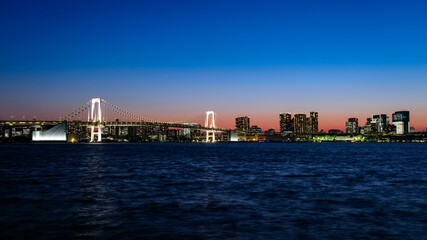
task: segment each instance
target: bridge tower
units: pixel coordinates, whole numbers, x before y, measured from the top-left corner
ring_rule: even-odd
[[[93,98],[91,101],[90,115],[88,117],[88,122],[92,122],[94,124],[90,127],[91,129],[91,138],[90,142],[94,142],[94,138],[96,134],[97,136],[97,142],[101,142],[102,140],[102,124],[101,126],[102,119],[101,102],[101,98]],[[95,126],[96,128],[97,131],[95,131]]]
[[[206,114],[205,127],[208,128],[216,128],[215,121],[215,112],[213,111],[207,111]],[[215,136],[215,130],[206,130],[206,142],[214,142],[216,141]]]

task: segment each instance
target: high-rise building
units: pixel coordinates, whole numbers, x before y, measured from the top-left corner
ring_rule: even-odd
[[[307,133],[307,121],[306,114],[304,113],[299,113],[294,115],[294,134],[299,136],[304,134]]]
[[[346,123],[346,133],[349,134],[357,134],[358,132],[358,118],[349,118],[347,122]]]
[[[291,114],[289,113],[280,113],[280,133],[282,134],[293,133],[294,128],[293,124],[293,120]]]
[[[305,121],[305,132],[303,133],[310,134],[311,134],[311,128],[312,130],[311,124],[310,117],[307,117]]]
[[[393,124],[396,128],[396,133],[399,134],[405,134],[409,133],[410,127],[410,115],[409,111],[398,111],[394,113],[393,112],[392,119]]]
[[[308,125],[309,127],[308,132],[312,134],[317,134],[318,132],[318,112],[310,112],[310,116],[308,121]]]
[[[378,115],[373,115],[372,119],[372,123],[376,126],[376,129],[378,133],[382,133],[387,131],[387,128],[389,124],[389,119],[387,115],[385,114],[376,114]]]
[[[362,134],[368,134],[373,132],[372,123],[372,118],[367,118],[365,125],[363,128],[363,132],[361,131]]]
[[[241,117],[237,117],[236,120],[236,129],[237,131],[241,131],[248,132],[250,127],[250,118],[248,116],[245,116]]]

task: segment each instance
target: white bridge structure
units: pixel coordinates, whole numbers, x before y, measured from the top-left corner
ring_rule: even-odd
[[[185,130],[194,129],[204,131],[206,132],[206,142],[216,142],[217,140],[215,134],[219,132],[230,131],[226,128],[218,128],[216,121],[216,113],[213,111],[207,111],[203,114],[197,116],[183,121],[162,121],[145,118],[129,112],[121,108],[116,106],[101,98],[94,98],[85,104],[64,117],[60,118],[60,120],[69,121],[76,121],[88,127],[90,134],[90,142],[102,142],[102,138],[103,128],[108,127],[145,126],[160,126],[176,128],[181,128]],[[58,132],[58,129],[51,128],[53,129],[35,132],[36,139],[43,139],[43,136],[47,136],[49,135],[52,140],[53,132]],[[115,117],[110,117],[110,121],[107,120],[107,111],[131,121],[111,121]],[[87,122],[80,117],[87,111]],[[64,136],[57,135],[55,139],[59,139],[64,140]],[[200,123],[203,118],[205,119],[204,123]],[[65,129],[63,125],[61,125],[61,129]]]
[[[101,98],[93,98],[91,101],[90,115],[88,117],[88,122],[91,122],[95,124],[91,126],[90,125],[90,129],[91,135],[90,142],[94,142],[94,138],[96,134],[97,136],[97,142],[101,142],[102,140],[102,119],[101,102]]]
[[[214,129],[216,128],[215,121],[215,112],[213,111],[207,111],[206,114],[205,127],[207,128]],[[215,130],[206,130],[206,142],[214,142],[216,141],[215,136]]]

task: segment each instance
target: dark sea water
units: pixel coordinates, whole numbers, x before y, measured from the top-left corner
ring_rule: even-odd
[[[304,143],[253,143],[207,144],[152,143],[144,144],[0,144],[0,217],[1,239],[274,239],[427,239],[427,144],[325,143],[318,144]]]

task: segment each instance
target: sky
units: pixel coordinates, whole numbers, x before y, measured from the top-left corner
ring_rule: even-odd
[[[362,124],[367,117],[380,113],[390,114],[400,110],[411,110],[411,125],[420,131],[427,128],[427,1],[204,1],[19,1],[0,1],[0,79],[2,91],[0,95],[0,119],[7,120],[12,116],[35,116],[39,119],[56,119],[67,114],[94,97],[101,97],[118,106],[144,117],[177,121],[198,115],[208,110],[215,110],[219,119],[228,127],[234,127],[235,116],[250,116],[252,124],[266,129],[271,128],[279,129],[279,112],[297,113],[315,111],[319,112],[319,128],[327,130],[333,128],[344,130],[346,118],[357,117]]]

